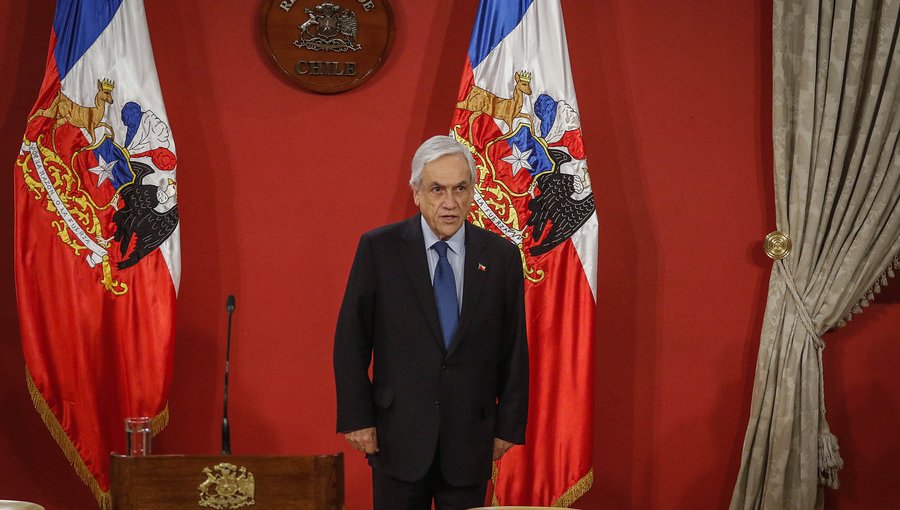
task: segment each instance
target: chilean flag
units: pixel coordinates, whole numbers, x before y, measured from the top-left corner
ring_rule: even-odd
[[[44,80],[29,118],[15,167],[15,274],[21,338],[26,366],[26,380],[36,409],[76,471],[94,493],[101,508],[109,508],[109,454],[125,450],[124,418],[150,416],[154,433],[166,426],[173,353],[175,304],[181,268],[176,183],[177,159],[157,76],[142,0],[58,0],[51,35]]]
[[[469,220],[503,235],[520,248],[526,280],[525,297],[531,368],[529,420],[525,446],[513,448],[495,465],[491,500],[494,505],[548,505],[568,507],[592,486],[592,416],[598,225],[583,144],[576,98],[571,75],[564,25],[559,0],[480,0],[450,133],[470,149],[480,170],[474,205],[469,214]]]

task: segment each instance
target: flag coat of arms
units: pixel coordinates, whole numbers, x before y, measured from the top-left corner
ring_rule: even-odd
[[[529,420],[525,447],[513,448],[495,465],[491,498],[494,504],[568,506],[589,489],[593,479],[591,462],[592,440],[593,365],[598,225],[582,139],[579,115],[571,74],[560,0],[481,0],[475,22],[450,133],[472,151],[479,174],[474,203],[468,217],[473,223],[497,231],[520,248],[526,280],[526,311],[531,369]]]
[[[15,275],[21,337],[26,366],[26,380],[37,411],[81,478],[92,489],[101,507],[109,507],[109,454],[125,450],[124,418],[134,416],[151,416],[154,432],[165,426],[173,353],[175,301],[180,272],[179,229],[175,171],[177,160],[155,68],[142,0],[58,0],[51,35],[44,79],[28,120],[15,168]]]

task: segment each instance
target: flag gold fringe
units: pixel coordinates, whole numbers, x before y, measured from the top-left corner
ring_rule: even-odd
[[[585,494],[592,487],[593,481],[593,469],[591,468],[585,476],[584,476],[564,493],[553,503],[552,507],[559,507],[568,508],[577,500]]]
[[[494,461],[492,467],[492,506],[501,506],[497,497],[497,484],[499,473],[499,461]]]
[[[51,435],[57,443],[81,480],[88,486],[97,500],[101,510],[111,510],[111,497],[108,491],[103,491],[94,477],[87,467],[71,440],[62,427],[34,383],[29,371],[26,366],[26,380],[29,392],[34,406]]]
[[[161,413],[152,418],[151,423],[151,428],[152,436],[154,437],[158,434],[165,428],[166,428],[169,422],[169,410],[167,404]]]
[[[34,406],[48,430],[81,480],[92,492],[101,510],[111,510],[112,506],[111,496],[109,492],[102,489],[84,462],[71,440],[54,415],[43,396],[37,388],[27,367],[25,372],[27,387]],[[168,406],[151,420],[151,429],[154,436],[168,425],[169,417]]]
[[[586,494],[593,484],[593,469],[591,468],[582,478],[568,489],[551,505],[552,507],[569,508],[573,503]],[[492,470],[492,483],[493,487],[492,496],[492,506],[501,506],[497,496],[497,484],[499,473],[499,467],[498,462],[494,462]]]

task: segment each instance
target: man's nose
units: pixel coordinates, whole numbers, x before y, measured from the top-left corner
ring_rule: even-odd
[[[456,207],[456,203],[453,197],[451,192],[445,192],[442,196],[440,206],[447,209],[452,209]]]

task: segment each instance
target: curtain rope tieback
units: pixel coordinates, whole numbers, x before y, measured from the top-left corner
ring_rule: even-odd
[[[823,340],[796,287],[793,274],[787,264],[782,258],[775,261],[781,272],[787,288],[795,303],[798,315],[808,332],[816,349],[820,350],[824,349],[825,345]]]
[[[819,375],[819,411],[820,417],[817,441],[817,452],[818,484],[837,490],[840,485],[838,474],[844,463],[839,453],[839,447],[837,437],[831,432],[827,421],[824,397],[824,376],[822,354],[825,345],[796,287],[793,274],[783,259],[779,259],[775,261],[781,272],[786,285],[795,303],[798,314],[807,331],[808,335],[816,349]]]
[[[827,422],[824,398],[824,383],[822,354],[825,344],[796,287],[794,276],[788,265],[783,259],[791,252],[792,244],[790,238],[782,232],[776,230],[765,237],[765,250],[767,255],[774,260],[782,276],[789,293],[793,298],[798,315],[805,328],[817,352],[817,356],[819,376],[819,410],[820,418],[817,441],[817,454],[818,484],[834,489],[838,489],[840,485],[838,474],[844,463],[839,453],[839,447],[837,437],[831,433],[830,428]]]

